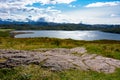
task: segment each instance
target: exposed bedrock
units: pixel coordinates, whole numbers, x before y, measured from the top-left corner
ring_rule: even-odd
[[[87,71],[91,70],[99,72],[109,73],[113,73],[114,72],[116,68],[120,68],[120,60],[116,60],[116,59],[109,58],[94,54],[88,54],[86,49],[82,47],[78,47],[76,48],[69,49],[61,48],[49,49],[45,49],[30,51],[14,50],[10,50],[0,49],[0,68],[5,68],[3,67],[9,68],[18,66],[22,65],[26,65],[33,64],[39,65],[44,68],[48,68],[52,70],[53,71],[60,71],[70,69],[79,69]],[[42,51],[43,50],[45,51]]]

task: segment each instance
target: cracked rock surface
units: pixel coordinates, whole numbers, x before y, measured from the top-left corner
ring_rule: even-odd
[[[86,49],[82,47],[76,47],[78,48],[67,49],[63,48],[47,49],[42,49],[38,51],[30,51],[14,50],[10,50],[0,49],[0,68],[9,68],[18,66],[22,65],[26,65],[33,64],[39,65],[44,68],[48,68],[52,70],[53,71],[60,71],[68,69],[79,69],[87,71],[89,70],[98,71],[96,72],[112,73],[114,72],[116,68],[120,68],[120,60],[118,60],[101,56],[94,54],[88,54]],[[75,53],[79,54],[79,56],[74,54]]]

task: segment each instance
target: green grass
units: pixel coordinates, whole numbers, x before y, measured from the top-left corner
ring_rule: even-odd
[[[11,31],[14,29],[0,29],[0,32]]]
[[[12,29],[0,29],[0,37],[10,37],[10,31],[14,30]]]
[[[0,80],[119,80],[120,78],[120,69],[117,69],[115,73],[110,74],[98,73],[93,71],[89,71],[75,70],[68,70],[60,72],[53,72],[48,69],[44,69],[39,66],[35,65],[30,65],[26,66],[22,66],[16,67],[12,69],[6,69],[8,68],[2,69],[0,69]]]

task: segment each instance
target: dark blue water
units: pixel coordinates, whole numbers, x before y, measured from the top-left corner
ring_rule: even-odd
[[[34,32],[32,33],[25,34],[21,34],[14,36],[17,38],[27,38],[40,37],[44,37],[55,38],[68,39],[68,38],[76,40],[88,40],[86,41],[93,40],[104,40],[102,39],[111,40],[120,40],[120,34],[110,33],[98,31],[63,31],[49,30],[41,30],[37,31],[32,30],[28,31],[15,31],[18,32]]]

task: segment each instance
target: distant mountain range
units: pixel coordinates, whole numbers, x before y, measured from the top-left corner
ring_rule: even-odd
[[[4,19],[0,18],[0,24],[30,24],[43,23],[50,23],[48,22],[47,22],[45,18],[43,17],[39,18],[39,19],[35,21],[30,19],[31,18],[26,18],[24,21],[20,19],[18,20],[8,19]]]
[[[28,19],[26,22],[22,21],[15,21],[11,19],[2,20],[0,17],[0,25],[13,25],[11,24],[16,25],[14,24],[19,25],[24,25],[24,24],[28,25],[32,25],[45,26],[65,26],[63,27],[68,26],[78,26],[91,27],[103,27],[101,28],[110,27],[108,28],[113,27],[119,27],[120,29],[120,25],[113,25],[109,24],[111,25],[107,24],[93,24],[95,25],[86,24],[78,23],[80,24],[70,23],[57,23],[51,22],[47,22],[43,19],[41,18],[37,21],[33,21]]]

